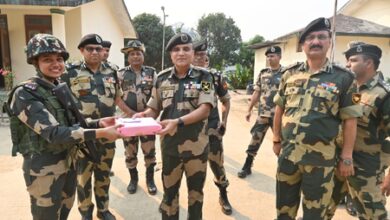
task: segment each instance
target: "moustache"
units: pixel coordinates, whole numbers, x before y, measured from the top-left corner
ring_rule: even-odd
[[[320,45],[313,45],[309,47],[311,48],[310,49],[318,48],[321,49],[324,47]]]

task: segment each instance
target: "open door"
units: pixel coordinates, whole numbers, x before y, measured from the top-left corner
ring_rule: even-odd
[[[11,68],[11,57],[10,50],[9,37],[7,20],[7,16],[3,14],[0,14],[0,69],[9,68]],[[4,78],[0,73],[0,87],[4,89]]]

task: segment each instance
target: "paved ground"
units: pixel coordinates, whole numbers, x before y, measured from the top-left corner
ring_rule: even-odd
[[[218,202],[218,191],[213,182],[212,171],[208,169],[203,212],[204,219],[238,219],[242,220],[251,219],[270,220],[275,218],[275,181],[276,159],[271,148],[272,132],[268,133],[253,166],[253,174],[244,180],[237,177],[237,171],[241,168],[245,158],[245,151],[250,138],[249,130],[255,119],[254,115],[251,122],[247,123],[244,118],[244,113],[247,107],[248,96],[242,95],[232,92],[232,109],[230,114],[227,132],[224,140],[225,150],[225,166],[230,184],[228,189],[230,201],[234,208],[234,213],[230,216],[226,216],[221,212]],[[124,153],[122,141],[117,141],[117,150],[113,166],[114,174],[110,190],[110,210],[120,219],[132,220],[145,219],[160,219],[158,206],[162,198],[161,163],[157,164],[156,181],[158,189],[157,195],[151,196],[147,193],[145,185],[145,170],[141,153],[138,167],[140,175],[139,188],[136,194],[131,195],[127,193],[126,189],[129,179],[129,175],[124,162]],[[11,158],[11,144],[9,128],[3,124],[0,128],[0,214],[0,219],[27,220],[32,219],[30,214],[28,193],[26,192],[21,169],[22,160],[20,156]],[[185,179],[182,184],[180,202],[180,219],[186,219],[187,197]],[[340,207],[334,219],[339,220],[354,219],[347,215],[343,207]],[[80,219],[76,204],[73,208],[69,219]],[[160,157],[158,150],[158,162]]]

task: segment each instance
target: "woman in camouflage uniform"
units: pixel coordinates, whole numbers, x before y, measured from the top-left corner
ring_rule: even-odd
[[[27,43],[27,63],[34,65],[37,72],[36,76],[17,86],[10,94],[7,108],[11,118],[11,130],[13,145],[13,157],[18,153],[23,154],[23,169],[25,182],[30,195],[32,216],[34,220],[45,219],[67,219],[74,200],[76,185],[76,175],[71,155],[76,149],[76,145],[85,141],[103,138],[114,140],[120,137],[114,125],[114,118],[106,118],[90,122],[91,126],[99,129],[85,129],[79,126],[74,116],[62,107],[57,97],[53,95],[53,90],[59,83],[58,79],[65,70],[64,62],[68,59],[69,55],[61,41],[52,35],[44,34],[37,34]]]

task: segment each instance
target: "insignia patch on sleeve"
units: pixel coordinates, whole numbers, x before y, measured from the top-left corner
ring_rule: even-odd
[[[211,89],[211,83],[206,81],[202,81],[201,83],[201,87],[202,91],[206,92],[204,93],[209,93]]]
[[[354,104],[358,104],[360,102],[361,98],[361,94],[357,93],[353,93],[352,96],[352,101]]]

